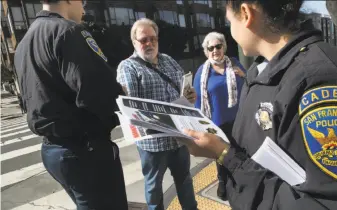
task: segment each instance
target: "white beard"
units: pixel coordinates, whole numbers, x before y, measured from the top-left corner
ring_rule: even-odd
[[[143,55],[140,53],[136,52],[138,56],[142,58],[143,60],[147,62],[152,63],[154,62],[155,58],[152,58],[152,55],[148,55],[144,54]]]

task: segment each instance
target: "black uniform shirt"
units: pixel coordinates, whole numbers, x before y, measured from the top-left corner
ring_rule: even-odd
[[[116,81],[116,77],[108,65],[106,58],[90,34],[80,25],[65,19],[58,14],[46,11],[42,11],[37,14],[37,18],[32,24],[17,48],[15,56],[15,65],[18,77],[19,84],[23,99],[28,111],[27,115],[29,127],[35,133],[42,136],[63,137],[74,137],[83,135],[85,133],[91,133],[97,135],[108,135],[117,122],[114,112],[117,110],[116,99],[118,95],[123,93],[121,87]]]
[[[262,73],[258,74],[257,65],[265,59],[259,56],[248,72],[246,83],[243,87],[241,96],[239,109],[233,130],[233,136],[238,146],[234,143],[224,161],[224,165],[229,169],[231,178],[227,185],[230,203],[233,209],[283,209],[287,210],[294,209],[337,209],[337,81],[337,48],[323,42],[320,31],[311,30],[307,28],[295,36],[268,64]],[[273,173],[262,167],[250,158],[259,148],[267,136],[269,137],[306,171],[306,182],[292,187]]]

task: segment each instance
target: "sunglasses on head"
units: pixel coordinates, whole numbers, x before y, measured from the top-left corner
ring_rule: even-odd
[[[144,44],[148,44],[146,43],[151,42],[153,44],[157,42],[158,40],[158,38],[154,36],[152,37],[145,37],[139,40],[136,39],[136,41],[137,41],[144,45]]]
[[[218,50],[222,48],[222,44],[218,44],[214,46],[211,46],[207,47],[208,51],[212,52],[214,49],[214,48],[218,49]]]

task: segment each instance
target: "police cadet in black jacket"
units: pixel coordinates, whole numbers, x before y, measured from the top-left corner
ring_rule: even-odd
[[[231,24],[231,32],[233,37],[242,48],[245,55],[253,56],[260,55],[249,70],[241,95],[239,111],[237,115],[232,134],[235,140],[230,145],[224,142],[214,135],[189,130],[185,132],[196,139],[187,144],[192,155],[214,158],[222,165],[229,175],[227,184],[228,200],[233,209],[257,209],[290,210],[294,209],[307,210],[337,209],[337,56],[337,48],[323,42],[320,31],[314,30],[309,22],[300,23],[300,31],[296,22],[302,1],[296,0],[280,0],[276,1],[264,0],[249,1],[243,0],[227,1],[227,18]],[[300,166],[306,171],[306,177],[305,182],[292,186],[272,172],[255,162],[251,157],[260,148],[267,135]]]
[[[116,99],[124,90],[116,81],[116,77],[107,64],[107,60],[91,35],[79,24],[84,11],[82,1],[65,1],[49,0],[44,2],[42,11],[37,14],[37,18],[32,24],[17,48],[15,56],[15,64],[22,96],[28,112],[27,116],[29,128],[36,134],[44,136],[41,152],[42,160],[47,170],[55,180],[60,183],[75,203],[78,210],[128,209],[122,168],[119,156],[118,146],[110,140],[110,132],[117,124],[116,116],[113,112],[117,110]]]

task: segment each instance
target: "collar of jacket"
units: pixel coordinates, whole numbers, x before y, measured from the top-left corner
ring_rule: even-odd
[[[60,14],[49,11],[43,10],[41,11],[36,14],[36,18],[43,17],[51,17],[62,18],[64,17],[60,15]]]
[[[305,47],[311,44],[316,42],[323,41],[320,31],[316,29],[310,24],[304,23],[302,26],[300,31],[295,35],[292,38],[272,59],[268,64],[262,73],[258,75],[257,65],[258,65],[264,61],[264,57],[261,56],[257,57],[255,61],[248,72],[247,79],[248,84],[250,85],[258,83],[259,84],[263,84],[267,85],[271,83],[274,77],[275,77],[280,73],[288,68],[299,53],[303,47]]]

